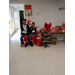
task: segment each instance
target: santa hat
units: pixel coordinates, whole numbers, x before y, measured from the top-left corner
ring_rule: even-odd
[[[30,19],[29,21],[28,19],[27,24],[31,23]]]
[[[36,28],[39,28],[37,25]]]

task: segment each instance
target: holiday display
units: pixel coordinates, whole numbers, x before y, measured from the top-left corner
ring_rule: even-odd
[[[60,26],[55,26],[55,31],[58,31]]]
[[[52,27],[51,31],[54,32],[55,31],[55,27]]]
[[[36,39],[36,45],[38,46],[42,46],[42,33],[39,32]]]
[[[65,32],[65,24],[64,22],[62,26],[55,26],[55,31],[57,31],[61,33],[61,32]]]
[[[42,39],[42,33],[39,33],[37,38]]]
[[[31,21],[29,20],[28,19],[27,24],[31,24]]]
[[[64,26],[60,26],[58,31],[61,32],[65,32],[65,27]]]
[[[40,30],[39,26],[36,26],[36,31],[39,32]]]
[[[57,43],[57,38],[53,37],[51,37],[51,45],[56,45]]]
[[[47,45],[50,44],[51,44],[51,37],[50,39],[51,35],[51,29],[50,29],[52,25],[52,23],[47,24],[46,22],[44,25],[44,31],[42,35],[42,44],[45,48],[50,46]]]
[[[42,27],[40,30],[41,34],[42,33],[44,32],[44,28]]]

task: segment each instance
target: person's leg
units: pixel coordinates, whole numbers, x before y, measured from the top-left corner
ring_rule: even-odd
[[[31,35],[31,41],[34,42],[34,35]]]
[[[33,46],[34,39],[34,35],[31,35],[31,40],[30,45]]]
[[[31,40],[31,36],[34,34],[32,32],[29,36],[29,42]]]
[[[23,37],[27,34],[23,34],[23,36],[21,33],[20,41],[21,39],[21,44],[24,44]]]

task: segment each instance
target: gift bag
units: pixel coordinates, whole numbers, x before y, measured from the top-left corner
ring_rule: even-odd
[[[55,31],[55,27],[52,27],[51,31],[54,32]]]

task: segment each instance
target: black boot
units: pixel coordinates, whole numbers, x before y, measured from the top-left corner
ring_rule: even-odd
[[[28,46],[28,42],[26,42],[25,45],[26,48]]]
[[[33,46],[33,42],[31,40],[30,45]]]

